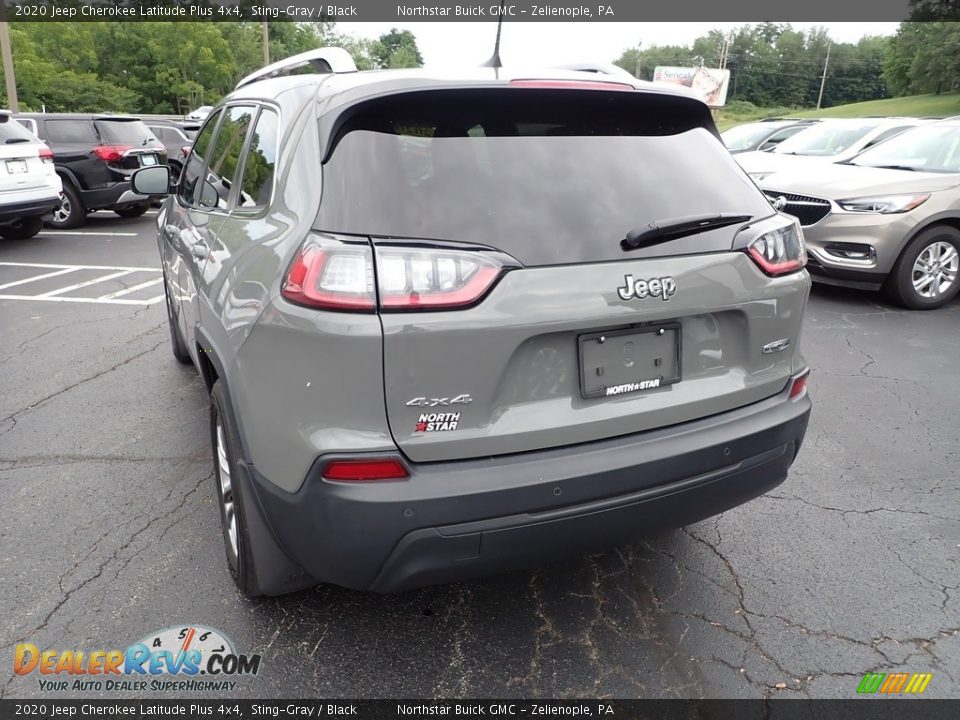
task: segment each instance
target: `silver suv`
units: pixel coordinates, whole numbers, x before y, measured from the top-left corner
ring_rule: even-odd
[[[173,351],[178,360],[196,365],[210,393],[214,465],[229,569],[247,595],[284,593],[321,582],[385,592],[453,580],[602,549],[703,519],[754,498],[782,482],[802,443],[811,407],[798,340],[810,285],[801,230],[794,218],[777,213],[726,151],[704,103],[670,90],[594,73],[559,71],[518,75],[491,68],[449,78],[422,71],[356,72],[346,52],[327,48],[274,65],[246,79],[209,115],[157,220]],[[146,194],[168,190],[167,167],[138,170],[133,189]],[[301,64],[312,64],[319,73],[279,76]]]

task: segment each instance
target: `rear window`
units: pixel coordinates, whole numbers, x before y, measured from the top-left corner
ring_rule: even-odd
[[[706,107],[686,99],[629,92],[581,91],[550,92],[513,89],[446,93],[424,100],[422,92],[374,103],[345,123],[324,169],[323,197],[316,227],[332,232],[478,243],[503,250],[527,265],[568,263],[623,258],[619,242],[629,232],[655,221],[705,213],[728,212],[758,216],[770,215],[769,205],[716,138]],[[679,254],[702,243],[675,241],[662,254]],[[715,234],[729,250],[731,229],[703,233],[698,239]]]
[[[3,122],[0,122],[0,143],[5,144],[12,144],[28,142],[36,142],[37,138],[24,126],[11,118],[7,117]]]
[[[93,122],[89,120],[57,119],[47,119],[44,123],[47,136],[51,142],[70,143],[97,143],[97,138]]]
[[[157,139],[146,125],[141,121],[101,120],[96,120],[95,125],[101,139],[105,143],[112,143],[132,145],[136,147],[143,145],[148,141]]]

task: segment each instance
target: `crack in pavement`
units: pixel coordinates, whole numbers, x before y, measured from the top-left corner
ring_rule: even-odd
[[[69,589],[63,587],[63,579],[69,575],[72,569],[79,567],[79,563],[60,577],[61,598],[38,625],[29,631],[18,640],[4,647],[8,648],[27,641],[34,635],[47,627],[53,618],[70,600],[75,594],[100,578],[110,563],[119,558],[120,553],[129,548],[136,539],[153,525],[169,517],[183,508],[191,496],[201,487],[203,483],[212,479],[215,471],[211,470],[209,474],[199,479],[193,488],[185,493],[178,504],[163,514],[153,516],[144,524],[128,536],[126,540],[105,560],[99,564],[94,572],[77,585]],[[1,698],[17,676],[13,676],[0,689]]]
[[[15,426],[17,417],[41,406],[49,401],[86,383],[95,380],[116,370],[156,350],[169,341],[163,340],[155,345],[128,358],[106,369],[84,378],[33,403],[29,406],[0,419],[0,423],[12,420]],[[164,326],[164,322],[141,335],[149,334]],[[3,432],[8,432],[12,427]]]

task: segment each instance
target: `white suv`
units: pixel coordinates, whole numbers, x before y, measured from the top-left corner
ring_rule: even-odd
[[[44,216],[50,215],[59,205],[63,185],[55,170],[52,151],[25,127],[12,119],[9,111],[0,111],[0,237],[10,240],[19,240],[31,238],[40,232]]]

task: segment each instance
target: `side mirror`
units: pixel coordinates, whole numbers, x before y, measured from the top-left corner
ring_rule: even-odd
[[[220,197],[217,189],[210,181],[205,179],[202,184],[201,189],[201,193],[199,201],[200,206],[206,208],[216,208]]]
[[[169,167],[165,165],[157,165],[136,170],[131,177],[131,186],[134,192],[141,195],[165,195],[169,193],[170,183],[170,176]]]

